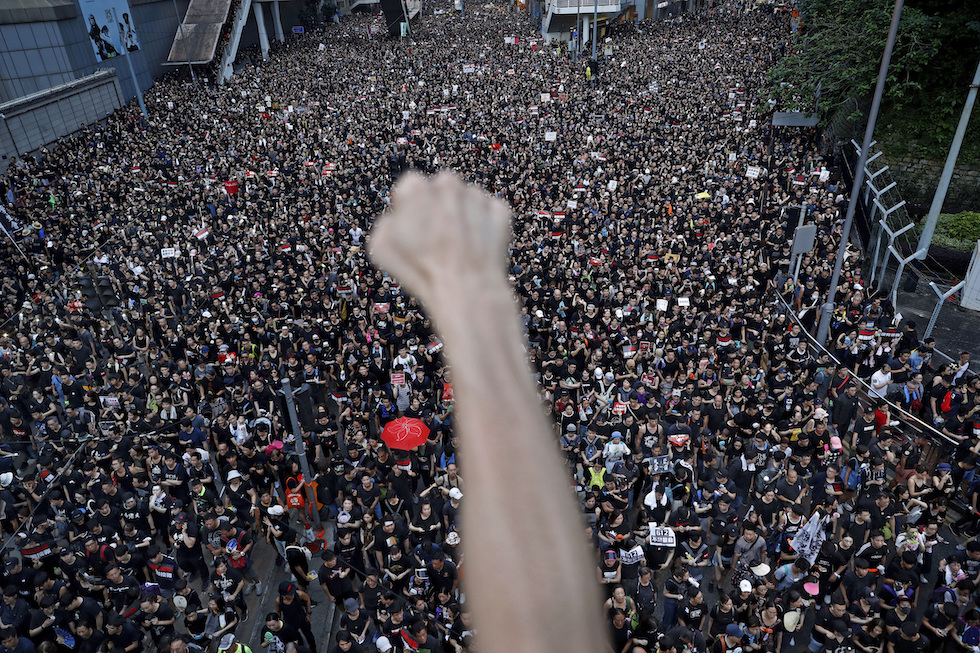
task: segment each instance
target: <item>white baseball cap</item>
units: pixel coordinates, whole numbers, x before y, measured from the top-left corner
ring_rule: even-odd
[[[460,500],[463,496],[463,494],[459,488],[455,487],[449,491],[449,497],[454,500]]]

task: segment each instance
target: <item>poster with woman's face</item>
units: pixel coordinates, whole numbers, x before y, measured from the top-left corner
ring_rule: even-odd
[[[81,0],[82,9],[88,23],[88,33],[97,57],[101,61],[139,50],[140,48],[135,26],[130,9],[126,0]]]

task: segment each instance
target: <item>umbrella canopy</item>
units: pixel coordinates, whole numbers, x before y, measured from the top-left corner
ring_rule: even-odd
[[[382,440],[391,448],[402,450],[410,450],[426,443],[430,428],[421,420],[417,418],[403,417],[390,422],[385,426],[381,435]]]

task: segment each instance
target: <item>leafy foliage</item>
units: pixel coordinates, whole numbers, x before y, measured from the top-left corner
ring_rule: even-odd
[[[935,245],[949,249],[972,253],[977,242],[980,238],[980,213],[967,211],[955,214],[940,214],[932,242]],[[924,223],[924,218],[913,231],[916,240],[921,231]]]
[[[975,0],[906,0],[885,89],[878,138],[906,153],[942,159],[948,148],[961,113],[970,81],[980,58],[980,3]],[[789,44],[787,54],[769,72],[775,98],[788,109],[812,110],[815,104],[827,120],[850,98],[867,99],[873,92],[894,6],[894,0],[801,0],[802,32]],[[970,129],[960,160],[965,161],[980,158],[980,115]],[[814,102],[819,87],[819,103]]]

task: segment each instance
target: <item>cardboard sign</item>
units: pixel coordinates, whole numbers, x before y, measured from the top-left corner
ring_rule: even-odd
[[[671,460],[669,456],[659,456],[648,459],[651,474],[659,474],[671,471]]]
[[[118,397],[114,396],[100,396],[100,401],[103,407],[119,407],[119,401]]]
[[[405,381],[405,374],[402,372],[398,373],[391,373],[391,385],[404,385]]]
[[[612,413],[618,415],[625,415],[627,408],[627,404],[622,402],[616,401],[613,406]]]
[[[676,536],[670,528],[666,527],[658,527],[651,523],[650,528],[649,545],[662,548],[676,548]]]
[[[551,100],[551,94],[549,93],[541,93],[541,103],[546,104],[544,103],[549,103]]]

